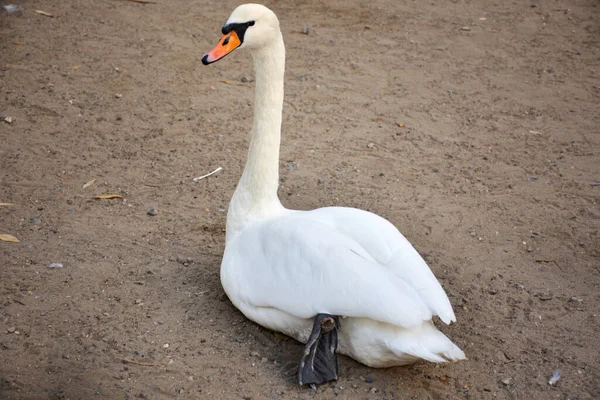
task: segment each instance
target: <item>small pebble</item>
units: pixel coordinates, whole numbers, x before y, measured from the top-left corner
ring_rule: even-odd
[[[373,383],[374,379],[373,381],[373,378],[370,377],[366,377],[365,380],[365,382],[369,383]]]
[[[140,305],[138,304],[142,304],[142,300],[140,299],[136,299],[135,302],[135,304]]]
[[[307,35],[310,33],[310,28],[308,26],[304,26],[301,32],[301,33]]]
[[[459,29],[462,31],[471,31],[471,28],[467,26],[463,26]]]
[[[439,171],[439,169],[437,168],[433,168],[433,172],[436,173],[440,172]]]
[[[246,83],[254,82],[254,78],[252,77],[243,76],[241,79],[241,82]]]
[[[506,377],[501,380],[501,381],[504,385],[508,386],[512,384],[512,378],[508,377]]]
[[[372,148],[376,145],[375,144],[371,142],[372,143],[368,143],[367,146],[367,148]]]
[[[48,268],[52,269],[57,268],[62,268],[64,267],[62,263],[53,263],[49,264]]]
[[[571,297],[568,302],[573,304],[577,304],[582,303],[583,300],[579,298],[575,297]]]
[[[12,4],[8,4],[10,5],[4,5],[3,7],[6,11],[8,14],[20,12],[20,10],[19,6]]]
[[[193,262],[192,258],[188,257],[184,257],[180,255],[178,255],[176,259],[177,262],[186,266],[192,263]]]
[[[158,213],[156,209],[155,208],[151,208],[147,210],[147,215],[152,216],[156,216]]]
[[[16,330],[16,328],[14,327],[9,327],[7,330],[8,333],[14,333]]]
[[[166,342],[163,346],[164,350],[165,349],[169,348],[170,345],[167,343]]]
[[[558,370],[555,370],[550,378],[549,377],[548,384],[552,386],[556,384],[559,380],[561,376],[560,370],[556,369]]]

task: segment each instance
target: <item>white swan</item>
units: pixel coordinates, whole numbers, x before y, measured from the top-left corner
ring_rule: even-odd
[[[318,383],[337,378],[337,360],[333,351],[337,345],[337,351],[371,367],[387,367],[409,364],[421,359],[436,362],[465,359],[464,353],[433,325],[432,318],[437,315],[446,325],[456,320],[453,310],[445,292],[417,251],[391,223],[372,213],[352,208],[330,207],[307,211],[299,211],[284,209],[277,196],[280,137],[283,98],[285,50],[278,19],[272,11],[262,5],[246,4],[235,9],[222,29],[224,35],[215,48],[203,57],[203,64],[211,64],[237,48],[248,48],[253,58],[256,78],[254,122],[246,166],[231,201],[227,217],[226,246],[221,268],[221,280],[225,291],[232,302],[246,317],[267,328],[281,332],[307,344],[300,364],[299,379],[301,384]]]

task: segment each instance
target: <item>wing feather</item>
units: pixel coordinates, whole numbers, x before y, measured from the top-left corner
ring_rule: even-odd
[[[300,318],[310,318],[319,313],[366,318],[408,328],[416,326],[438,314],[445,323],[455,320],[448,298],[429,268],[417,252],[392,224],[373,214],[356,209],[338,208],[326,208],[305,212],[295,212],[283,217],[264,222],[246,230],[233,242],[227,245],[221,270],[223,284],[227,293],[235,293],[238,299],[252,306],[275,308]]]

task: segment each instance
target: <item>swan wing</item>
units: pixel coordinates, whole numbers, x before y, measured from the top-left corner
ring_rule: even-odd
[[[310,318],[319,313],[368,318],[404,327],[414,327],[432,318],[432,310],[419,291],[411,286],[410,280],[395,272],[396,267],[390,267],[389,263],[397,259],[395,250],[376,243],[377,239],[365,239],[362,243],[354,238],[360,235],[361,224],[354,225],[357,232],[348,235],[349,222],[341,222],[347,215],[316,211],[298,212],[258,224],[246,230],[227,246],[223,261],[222,280],[227,293],[235,293],[236,301],[242,301],[254,307],[268,307],[278,309],[300,318]],[[385,251],[383,257],[377,250]],[[385,258],[389,264],[382,263]]]
[[[438,316],[445,323],[455,322],[456,318],[449,300],[444,290],[424,260],[412,245],[398,230],[395,226],[385,219],[373,213],[353,208],[335,207],[316,209],[308,213],[310,217],[320,219],[326,218],[336,230],[357,242],[379,262],[387,267],[397,276],[415,290],[434,315]]]

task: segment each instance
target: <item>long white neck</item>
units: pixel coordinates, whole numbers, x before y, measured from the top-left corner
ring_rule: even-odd
[[[252,52],[256,77],[254,113],[254,119],[251,134],[251,140],[246,163],[243,173],[230,204],[227,220],[227,241],[249,224],[280,212],[283,208],[277,196],[277,192],[279,180],[279,156],[281,133],[282,113],[284,90],[285,50],[282,36],[279,32],[278,37],[269,45]]]

